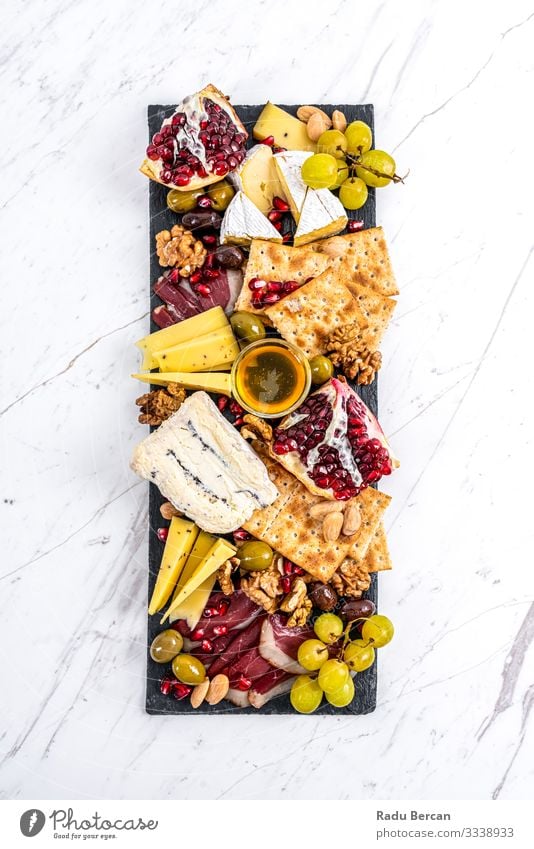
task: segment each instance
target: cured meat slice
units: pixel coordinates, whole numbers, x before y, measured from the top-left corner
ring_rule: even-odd
[[[170,313],[176,315],[178,321],[191,317],[205,311],[208,307],[203,307],[197,297],[183,288],[172,284],[164,274],[158,280],[154,286],[154,293],[165,302]]]
[[[295,676],[283,670],[273,668],[257,681],[253,685],[248,693],[249,703],[254,707],[259,709],[271,699],[289,692],[293,683]]]
[[[233,639],[221,650],[219,646],[214,645],[214,654],[218,655],[210,667],[210,676],[213,676],[224,671],[229,667],[236,663],[243,654],[251,648],[259,645],[260,634],[264,617],[260,616],[255,619],[248,627],[243,630],[233,632],[234,634]]]
[[[301,674],[306,674],[306,670],[298,663],[297,657],[298,649],[305,640],[314,638],[315,634],[312,627],[307,625],[292,627],[288,627],[285,623],[285,618],[280,614],[273,614],[263,622],[260,639],[259,651],[263,658],[275,667],[296,675]]]
[[[228,605],[226,612],[215,616],[211,616],[204,613],[193,632],[202,631],[202,639],[214,640],[218,635],[216,629],[225,626],[228,631],[240,630],[244,629],[262,613],[263,609],[249,598],[243,591],[239,590],[227,597],[221,592],[211,594],[205,610],[218,610],[220,604],[226,601]],[[185,634],[180,626],[180,632],[185,636],[191,636],[191,633]]]
[[[272,666],[259,654],[258,646],[251,648],[241,655],[236,662],[229,666],[226,673],[230,681],[230,687],[235,688],[244,678],[254,683],[272,670]]]

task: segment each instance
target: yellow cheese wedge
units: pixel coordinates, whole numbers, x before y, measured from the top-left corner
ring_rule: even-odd
[[[170,597],[191,550],[199,533],[199,529],[193,522],[177,517],[172,517],[171,523],[163,554],[159,571],[148,609],[149,614],[154,614],[163,607]]]
[[[195,590],[217,571],[218,568],[228,559],[234,555],[236,551],[235,547],[225,540],[221,539],[217,539],[191,576],[178,593],[162,619],[161,623],[165,622]]]
[[[147,383],[164,386],[171,382],[176,383],[187,389],[203,390],[229,395],[231,394],[231,381],[229,373],[221,372],[200,372],[196,373],[176,372],[170,372],[166,373],[147,373],[133,374],[132,377]]]
[[[153,357],[154,352],[182,343],[194,338],[200,334],[204,335],[225,327],[229,327],[229,323],[224,311],[219,305],[200,314],[184,320],[176,324],[150,334],[144,337],[134,344],[143,352],[143,362],[141,368],[146,369],[157,368],[157,363]]]
[[[212,333],[201,336],[163,350],[154,352],[154,357],[159,367],[162,372],[196,372],[210,368],[214,365],[224,363],[232,363],[239,354],[239,347],[230,328],[225,327]]]
[[[316,145],[308,137],[305,124],[269,101],[262,111],[253,129],[253,135],[255,139],[262,140],[272,135],[276,145],[292,150],[316,151]]]
[[[273,197],[278,196],[284,198],[275,166],[272,149],[266,145],[260,144],[251,149],[248,153],[246,158],[240,167],[230,175],[231,182],[239,188],[265,216],[273,208]]]
[[[169,617],[171,623],[180,619],[185,619],[190,629],[195,628],[205,607],[216,580],[216,573],[213,573],[179,605]],[[216,537],[201,530],[180,577],[173,596],[173,601],[181,591],[185,583],[189,580],[204,558],[208,553],[216,541]]]
[[[315,190],[308,188],[300,214],[298,226],[294,236],[294,246],[299,246],[340,233],[345,227],[348,220],[345,210],[340,202],[329,189]]]

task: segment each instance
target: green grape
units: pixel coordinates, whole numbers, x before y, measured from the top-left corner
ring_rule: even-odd
[[[321,640],[309,639],[302,643],[298,649],[298,663],[308,671],[317,671],[328,658],[328,648]]]
[[[323,692],[315,680],[306,675],[300,675],[295,680],[292,686],[290,694],[290,700],[293,707],[297,712],[305,714],[313,713],[320,705],[323,697]]]
[[[341,618],[332,613],[324,613],[318,617],[314,625],[314,630],[318,638],[328,645],[337,641],[343,632],[344,626]]]
[[[325,693],[327,701],[332,705],[339,708],[345,707],[351,703],[354,697],[355,689],[353,679],[349,676],[347,680],[343,686],[334,692],[329,692]]]
[[[346,664],[336,659],[330,659],[323,664],[318,673],[318,683],[322,690],[329,693],[335,692],[344,686],[349,675],[349,670]]]
[[[303,181],[310,187],[317,189],[330,187],[337,178],[337,160],[329,154],[315,154],[306,159],[302,166],[301,173]]]
[[[337,177],[335,181],[329,188],[332,190],[339,188],[342,184],[349,176],[349,168],[346,160],[342,159],[337,159]]]
[[[364,206],[368,196],[368,190],[367,186],[363,180],[357,177],[352,177],[343,182],[340,188],[339,199],[345,208],[351,210],[357,210]]]
[[[173,659],[172,668],[175,677],[181,682],[188,685],[196,685],[203,682],[206,677],[206,671],[204,666],[201,661],[189,654],[180,654]]]
[[[395,161],[388,153],[380,150],[370,150],[361,156],[360,162],[356,164],[356,174],[360,178],[369,186],[376,187],[383,187],[388,185],[395,173],[396,166]],[[386,176],[378,176],[362,166],[366,166]]]
[[[347,126],[345,130],[345,135],[347,142],[347,152],[356,155],[369,151],[372,144],[372,132],[370,127],[362,121],[354,121]]]
[[[365,640],[357,639],[348,644],[345,649],[343,657],[350,669],[357,672],[361,672],[370,667],[374,663],[375,657],[375,651],[372,645],[369,645]]]
[[[394,633],[394,627],[392,622],[385,616],[377,614],[370,617],[364,621],[361,632],[363,640],[372,642],[374,647],[382,647],[389,643],[393,637]]]
[[[347,148],[347,141],[345,135],[339,130],[331,129],[322,133],[317,142],[317,149],[319,153],[324,153],[332,155],[337,159],[343,159]]]

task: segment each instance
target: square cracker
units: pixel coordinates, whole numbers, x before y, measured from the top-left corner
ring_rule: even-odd
[[[370,573],[388,570],[392,569],[392,563],[388,547],[385,529],[382,520],[379,524],[374,536],[370,542],[362,562]]]
[[[243,527],[259,539],[269,544],[273,549],[294,562],[319,581],[327,582],[347,556],[360,557],[365,552],[390,501],[390,497],[369,487],[352,500],[359,505],[363,523],[354,537],[340,537],[334,542],[325,542],[322,533],[322,522],[309,516],[310,507],[323,499],[311,494],[300,482],[293,478],[295,484],[288,489],[269,507],[257,510]],[[279,478],[275,484],[280,488]],[[293,477],[285,472],[288,477]]]
[[[355,321],[362,327],[366,327],[367,321],[357,301],[345,285],[337,279],[335,273],[327,271],[304,285],[293,293],[266,309],[266,314],[283,338],[300,348],[308,358],[325,352],[327,338],[337,328]]]
[[[260,315],[264,312],[253,307],[248,282],[254,277],[270,280],[294,280],[301,283],[318,276],[328,268],[335,269],[345,283],[349,279],[353,284],[365,286],[383,296],[393,296],[399,294],[382,228],[377,227],[355,233],[332,237],[302,246],[294,247],[257,240],[252,240],[243,286],[235,308]]]
[[[344,283],[356,300],[365,318],[366,324],[360,335],[364,346],[372,350],[377,350],[390,321],[397,303],[394,299],[374,292],[367,287],[349,282]]]

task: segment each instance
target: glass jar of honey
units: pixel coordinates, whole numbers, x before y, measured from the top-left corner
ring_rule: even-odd
[[[309,391],[311,383],[311,372],[308,360],[302,351],[284,340],[276,338],[266,338],[255,342],[244,348],[234,362],[231,375],[232,391],[233,396],[244,409],[266,418],[280,417],[291,412],[303,402]]]

